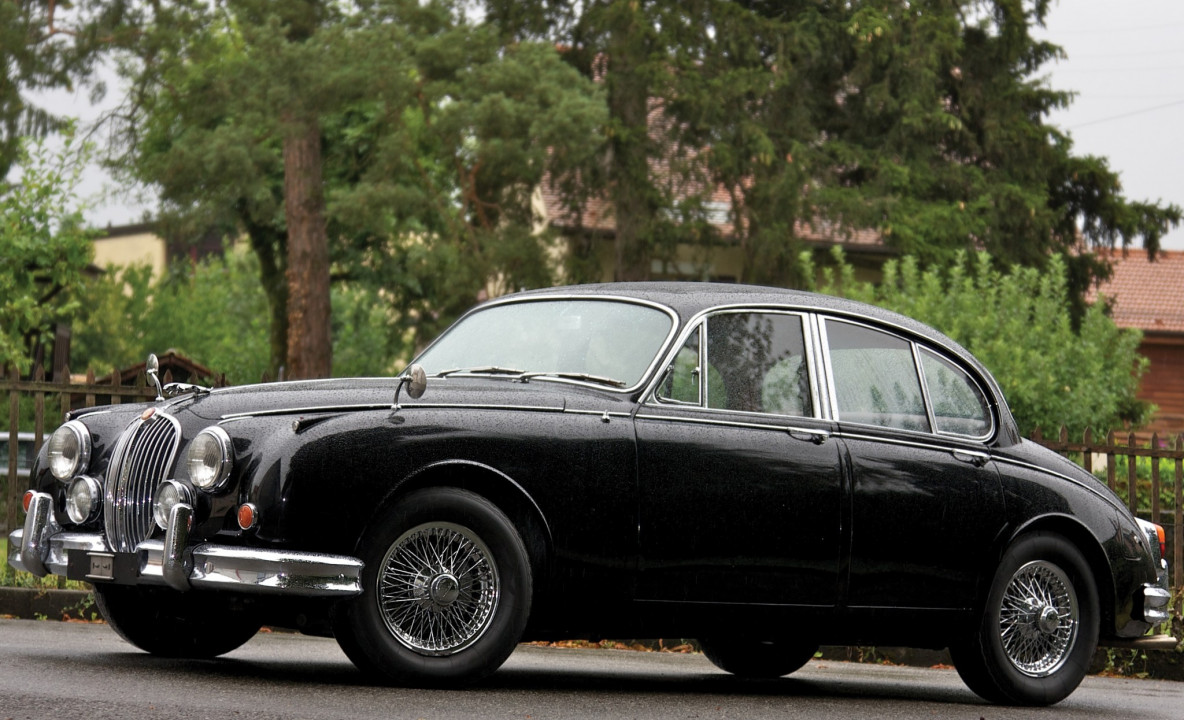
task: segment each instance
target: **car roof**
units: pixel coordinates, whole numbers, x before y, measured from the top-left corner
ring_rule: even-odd
[[[505,300],[553,295],[610,296],[634,298],[667,306],[677,312],[683,323],[700,312],[715,307],[732,305],[785,307],[809,310],[821,310],[840,315],[877,320],[900,328],[943,345],[966,357],[970,354],[950,338],[928,326],[901,314],[861,302],[802,290],[740,284],[674,281],[670,282],[617,282],[557,287],[521,292],[501,299]]]

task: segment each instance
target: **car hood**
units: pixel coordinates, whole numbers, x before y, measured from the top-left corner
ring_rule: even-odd
[[[177,398],[167,405],[172,412],[184,411],[210,421],[252,415],[278,415],[369,410],[393,407],[398,380],[394,378],[356,378],[274,383],[219,389],[207,394]],[[631,404],[628,395],[574,383],[535,378],[526,383],[508,378],[429,378],[426,392],[421,398],[413,399],[403,390],[398,401],[403,408],[453,406],[535,408],[555,411],[569,409],[620,411],[623,404]]]

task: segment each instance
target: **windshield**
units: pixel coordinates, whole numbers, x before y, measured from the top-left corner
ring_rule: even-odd
[[[602,299],[553,299],[494,305],[471,313],[454,325],[416,360],[428,375],[464,371],[498,374],[528,373],[532,376],[559,376],[630,387],[639,383],[672,331],[673,319],[669,314],[653,307],[622,301]]]

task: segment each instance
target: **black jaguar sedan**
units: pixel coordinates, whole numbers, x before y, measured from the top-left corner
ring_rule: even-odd
[[[776,677],[799,669],[823,643],[949,647],[962,678],[980,696],[999,703],[1050,704],[1076,689],[1098,644],[1151,647],[1171,640],[1145,634],[1169,615],[1162,528],[1134,518],[1105,486],[1061,457],[1023,440],[991,374],[954,342],[920,323],[870,306],[807,293],[754,287],[695,284],[606,284],[520,293],[484,304],[465,315],[396,378],[307,381],[213,390],[189,385],[161,388],[156,403],[78,410],[51,436],[35,467],[24,526],[9,535],[10,562],[37,575],[53,573],[94,583],[97,604],[112,628],[134,645],[158,656],[211,657],[234,650],[266,623],[334,637],[357,667],[383,681],[421,685],[469,683],[496,670],[522,639],[696,636],[710,661],[737,676]]]

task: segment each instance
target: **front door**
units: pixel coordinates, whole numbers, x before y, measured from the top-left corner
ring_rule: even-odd
[[[640,599],[683,602],[742,603],[833,607],[837,600],[841,545],[840,503],[842,496],[839,443],[829,438],[834,426],[817,412],[819,392],[811,374],[815,365],[802,314],[763,311],[731,311],[710,315],[687,336],[651,402],[642,407],[636,418],[639,460]]]

